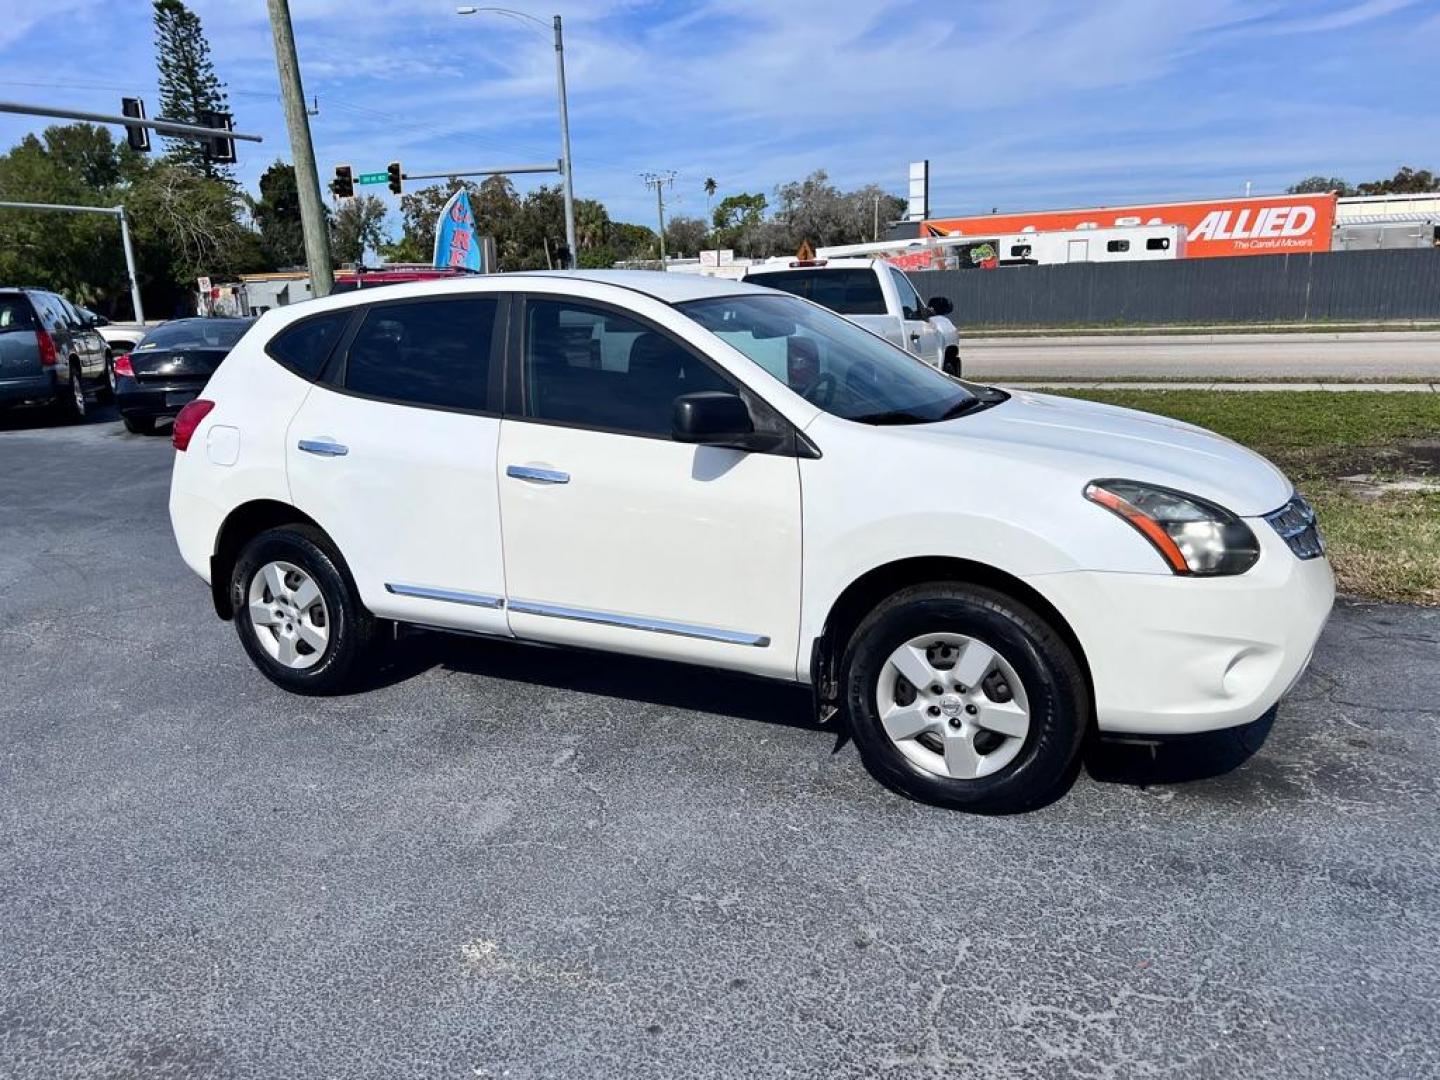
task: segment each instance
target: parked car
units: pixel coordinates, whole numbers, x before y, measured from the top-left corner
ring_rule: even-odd
[[[107,363],[107,345],[90,322],[60,294],[37,288],[0,286],[0,406],[22,403],[43,403],[56,405],[74,419],[83,419],[88,411],[88,393],[102,387]]]
[[[1303,671],[1331,606],[1335,587],[1312,511],[1277,468],[1239,445],[1184,423],[1078,400],[1004,391],[951,378],[814,303],[749,284],[681,274],[585,271],[494,276],[328,298],[266,313],[175,423],[170,513],[179,549],[261,672],[295,693],[332,693],[358,684],[382,625],[398,623],[676,660],[810,685],[823,712],[843,711],[864,760],[878,778],[913,797],[971,810],[1014,811],[1048,798],[1064,784],[1089,733],[1151,740],[1242,725],[1264,718]]]
[[[82,308],[77,309],[83,317],[90,318],[94,327],[106,343],[109,355],[105,373],[106,385],[112,395],[115,389],[114,357],[130,353],[139,341],[154,324],[148,325],[144,323],[134,322],[113,321]]]
[[[957,376],[962,374],[958,331],[948,317],[954,310],[949,298],[935,297],[928,302],[922,301],[916,288],[902,270],[881,259],[828,259],[794,260],[777,259],[753,266],[746,271],[745,280],[809,299],[886,338],[946,373]]]
[[[213,373],[255,320],[238,318],[187,318],[169,321],[147,332],[130,353],[115,357],[115,401],[125,427],[133,433],[152,433],[158,420],[174,417],[184,405],[195,399]]]

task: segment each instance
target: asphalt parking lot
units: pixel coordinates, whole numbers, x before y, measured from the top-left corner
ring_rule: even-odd
[[[984,820],[911,804],[879,788],[836,732],[812,724],[805,696],[793,689],[675,666],[429,635],[403,642],[369,694],[324,700],[291,698],[261,679],[174,550],[165,509],[171,450],[166,437],[131,437],[103,413],[83,427],[47,426],[25,415],[0,420],[0,1077],[968,1077],[1423,1077],[1440,1075],[1440,611],[1348,603],[1337,610],[1308,676],[1283,706],[1268,744],[1237,768],[1206,780],[1207,756],[1101,755],[1066,798],[1030,816]]]

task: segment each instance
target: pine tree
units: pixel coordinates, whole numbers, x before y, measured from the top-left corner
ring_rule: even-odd
[[[156,59],[159,77],[161,117],[199,125],[204,111],[228,112],[228,102],[225,86],[216,75],[210,57],[210,49],[199,18],[180,0],[154,0]],[[229,168],[207,161],[202,143],[192,139],[166,137],[167,157],[176,164],[210,178],[234,182]]]

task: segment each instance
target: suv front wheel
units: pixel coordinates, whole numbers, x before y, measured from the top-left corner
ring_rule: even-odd
[[[868,768],[881,782],[905,795],[932,804],[984,813],[1015,813],[1047,802],[1072,780],[1090,717],[1085,680],[1069,647],[1042,618],[1005,594],[986,588],[955,583],[938,583],[908,588],[885,601],[855,630],[843,665],[845,700],[854,738]]]
[[[242,549],[231,578],[230,595],[234,620],[242,645],[260,671],[282,688],[302,694],[323,694],[341,692],[354,684],[375,634],[375,618],[365,609],[327,538],[317,530],[301,524],[268,530],[255,537]]]

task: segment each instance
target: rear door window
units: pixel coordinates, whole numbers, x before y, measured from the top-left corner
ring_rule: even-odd
[[[827,269],[816,268],[788,270],[754,275],[750,280],[754,284],[776,289],[813,301],[841,315],[885,315],[887,311],[879,279],[874,270],[867,268],[847,268]]]
[[[499,300],[496,296],[456,299],[449,298],[378,305],[368,310],[347,349],[343,377],[343,389],[360,395],[409,405],[477,412],[489,411],[487,406]]]

